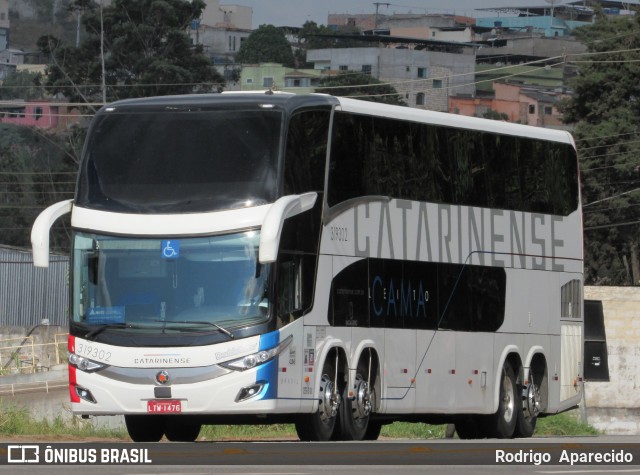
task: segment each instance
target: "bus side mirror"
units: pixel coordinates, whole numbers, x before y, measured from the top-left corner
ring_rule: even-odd
[[[50,206],[40,213],[36,219],[32,228],[31,237],[33,256],[33,262],[36,267],[48,267],[49,263],[49,237],[50,229],[54,222],[60,217],[70,212],[72,208],[73,199],[62,201]]]
[[[317,192],[311,192],[299,195],[291,195],[282,197],[277,200],[268,211],[263,222],[260,238],[259,255],[259,262],[263,264],[275,262],[277,258],[281,233],[285,218],[286,219],[312,209],[317,198]]]

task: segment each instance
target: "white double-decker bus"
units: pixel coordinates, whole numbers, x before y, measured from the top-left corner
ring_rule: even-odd
[[[102,108],[94,118],[86,140],[74,199],[48,207],[36,220],[32,232],[35,265],[48,265],[48,232],[55,219],[70,211],[73,236],[70,287],[69,385],[72,411],[81,416],[123,415],[133,441],[195,441],[203,424],[237,424],[293,422],[302,440],[370,440],[378,437],[382,425],[396,420],[454,423],[460,438],[531,436],[538,417],[573,408],[581,399],[583,322],[582,285],[582,224],[577,156],[572,137],[564,132],[321,95],[259,94],[177,96],[120,101]]]

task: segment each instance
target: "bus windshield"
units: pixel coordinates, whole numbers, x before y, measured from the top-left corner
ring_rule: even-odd
[[[269,317],[268,283],[270,266],[258,263],[259,231],[247,231],[223,236],[167,239],[142,239],[105,236],[79,232],[74,236],[74,301],[73,320],[90,328],[107,326],[121,327],[126,331],[224,331],[265,322]]]
[[[76,205],[88,208],[120,212],[168,214],[233,209],[269,203],[275,200],[277,189],[276,173],[279,149],[282,112],[272,109],[240,110],[215,110],[195,108],[158,108],[115,110],[99,115],[92,126],[87,143],[78,182]]]

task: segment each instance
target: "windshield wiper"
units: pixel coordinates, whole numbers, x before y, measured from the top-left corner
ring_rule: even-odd
[[[155,320],[158,322],[166,323],[189,324],[196,324],[213,326],[214,327],[231,338],[231,339],[235,339],[235,335],[230,331],[216,323],[205,321],[186,321],[164,320]]]
[[[129,328],[146,328],[141,326],[123,322],[121,323],[117,323],[103,324],[93,329],[85,334],[85,339],[90,339],[96,336],[100,333],[107,329],[118,328],[118,329]]]

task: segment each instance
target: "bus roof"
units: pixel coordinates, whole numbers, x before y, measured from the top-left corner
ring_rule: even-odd
[[[418,109],[353,99],[345,97],[338,97],[340,111],[384,117],[458,128],[468,129],[508,135],[514,135],[543,140],[566,143],[574,145],[573,139],[570,133],[565,131],[512,123],[508,122],[434,111]]]
[[[259,91],[248,91],[244,92],[225,92],[221,94],[199,94],[164,96],[121,100],[105,106],[100,110],[107,111],[122,107],[153,107],[194,105],[207,106],[223,102],[230,105],[236,103],[264,103],[273,104],[291,110],[303,107],[334,106],[340,111],[430,124],[502,134],[526,137],[575,145],[571,134],[564,131],[500,121],[393,105],[316,93],[299,95],[285,92]]]

